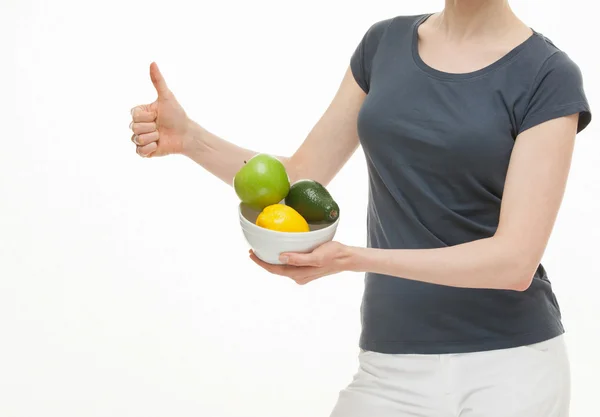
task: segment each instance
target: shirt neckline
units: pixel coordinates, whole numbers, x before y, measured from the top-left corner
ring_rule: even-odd
[[[533,33],[525,40],[496,61],[484,67],[474,71],[463,73],[452,73],[439,70],[430,66],[422,60],[418,50],[418,28],[430,17],[435,13],[429,13],[422,16],[413,23],[412,36],[412,56],[415,64],[424,72],[437,78],[452,80],[463,80],[478,77],[494,70],[502,66],[506,63],[511,60],[531,43],[539,35],[535,30],[531,29]]]

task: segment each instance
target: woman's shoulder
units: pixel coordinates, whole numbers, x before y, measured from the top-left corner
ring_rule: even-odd
[[[536,64],[537,72],[558,69],[574,72],[578,72],[580,67],[573,61],[567,52],[561,49],[551,40],[541,33],[534,31],[532,37],[535,38],[531,46],[525,55],[531,60],[531,62]]]
[[[362,42],[366,49],[376,49],[382,39],[386,33],[391,32],[394,39],[400,39],[400,35],[410,33],[418,21],[428,16],[430,14],[423,14],[419,15],[402,15],[391,17],[373,22],[370,23],[365,33],[364,34]]]
[[[583,76],[581,69],[567,53],[559,48],[554,42],[538,32],[534,32],[532,41],[526,53],[521,58],[522,65],[515,67],[514,76],[510,79],[517,80],[519,76],[527,81],[526,86],[529,93],[523,111],[523,121],[519,130],[522,131],[538,123],[563,115],[580,113],[578,132],[584,129],[591,121],[591,113],[584,89]]]
[[[567,52],[558,47],[554,42],[542,34],[534,31],[535,40],[525,55],[524,60],[528,62],[533,78],[534,84],[547,83],[549,78],[556,83],[565,83],[574,87],[582,84],[582,71],[578,65]]]
[[[367,30],[367,35],[370,35],[374,37],[381,37],[385,32],[391,28],[395,30],[409,30],[413,28],[414,24],[430,15],[431,14],[421,14],[417,15],[400,15],[391,17],[373,22],[371,22]]]

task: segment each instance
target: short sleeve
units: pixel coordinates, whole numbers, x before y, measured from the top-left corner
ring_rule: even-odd
[[[548,58],[540,70],[535,80],[519,131],[519,133],[549,120],[574,114],[579,114],[577,133],[581,132],[591,121],[591,111],[584,91],[581,70],[563,51],[558,51]]]
[[[365,93],[369,93],[372,63],[384,32],[391,22],[391,18],[387,20],[380,21],[372,25],[367,31],[353,53],[350,60],[350,67],[353,75],[357,83]]]

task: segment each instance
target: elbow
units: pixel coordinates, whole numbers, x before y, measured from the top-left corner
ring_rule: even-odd
[[[503,283],[499,285],[500,289],[522,292],[527,291],[531,285],[543,254],[543,248],[537,247],[529,241],[525,241],[519,242],[519,240],[498,235],[493,238],[498,244],[497,248],[500,255],[498,259],[501,265],[500,281]]]
[[[533,278],[533,274],[529,275],[525,275],[519,276],[511,282],[510,286],[507,289],[515,291],[522,292],[526,291],[531,285]]]
[[[302,169],[295,160],[291,157],[279,157],[280,160],[283,164],[286,170],[291,185],[299,179],[299,173]]]
[[[507,282],[506,289],[521,292],[528,290],[532,283],[535,274],[539,265],[539,261],[524,259],[520,262],[513,264],[511,268],[508,268],[509,272],[506,282]]]
[[[294,155],[294,156],[287,158],[280,158],[285,167],[291,184],[303,179],[310,179],[318,182],[327,188],[333,177],[328,174],[327,170],[319,169],[312,164],[308,163]]]

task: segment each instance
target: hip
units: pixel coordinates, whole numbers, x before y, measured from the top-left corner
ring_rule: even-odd
[[[567,417],[570,399],[570,370],[567,350],[563,334],[543,342],[511,348],[478,352],[443,354],[390,354],[361,350],[359,357],[359,369],[350,385],[342,391],[332,417],[366,417],[376,411],[380,417],[420,414],[432,416],[460,416],[468,410],[476,415],[511,417]]]

